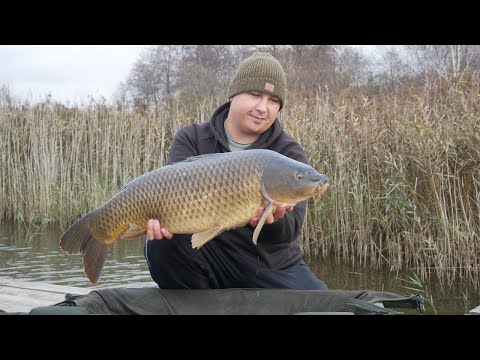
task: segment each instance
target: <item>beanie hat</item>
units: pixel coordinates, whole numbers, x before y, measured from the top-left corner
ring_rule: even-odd
[[[269,94],[280,98],[280,110],[283,107],[286,95],[286,77],[283,69],[280,63],[271,55],[267,53],[255,52],[248,58],[241,62],[228,88],[228,98],[240,93],[250,91],[256,91]]]

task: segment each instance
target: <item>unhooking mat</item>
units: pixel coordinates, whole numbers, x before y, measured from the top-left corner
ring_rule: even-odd
[[[424,298],[420,295],[414,295],[406,296],[388,292],[368,290],[297,290],[275,289],[246,289],[242,288],[202,290],[182,290],[161,289],[154,287],[146,288],[110,288],[94,290],[86,295],[73,295],[67,294],[65,301],[50,306],[34,308],[26,315],[266,315],[325,314],[379,315],[400,314],[404,313],[393,309],[418,309],[418,313],[423,314],[424,310]]]

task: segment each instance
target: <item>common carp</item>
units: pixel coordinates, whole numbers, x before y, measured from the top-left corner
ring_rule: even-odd
[[[162,226],[174,234],[192,234],[192,248],[199,248],[207,242],[224,231],[246,225],[255,215],[259,206],[265,206],[265,210],[255,229],[252,241],[256,245],[258,236],[268,215],[278,206],[288,207],[314,196],[320,197],[328,188],[328,176],[319,173],[310,166],[270,150],[256,149],[194,156],[180,162],[164,166],[140,176],[126,184],[119,192],[102,205],[75,222],[60,238],[60,248],[68,254],[82,254],[85,274],[92,283],[96,283],[99,277],[109,250],[119,236],[126,240],[133,239],[146,234],[148,219],[158,219]]]

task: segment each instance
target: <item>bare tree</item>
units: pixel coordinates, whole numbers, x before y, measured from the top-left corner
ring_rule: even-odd
[[[171,45],[161,45],[147,48],[141,55],[140,58],[135,64],[126,82],[119,87],[119,94],[125,98],[136,99],[137,104],[140,98],[150,108],[156,108],[165,101],[167,103],[174,97],[176,88],[176,76],[178,63],[178,59],[181,49],[179,46]]]
[[[369,67],[371,65],[371,61],[357,49],[344,46],[339,46],[335,48],[335,55],[334,59],[335,63],[335,74],[337,85],[341,88],[345,88],[355,86],[360,86],[368,81]]]
[[[0,88],[0,107],[11,107],[14,102],[14,98],[11,91],[9,86],[5,84],[3,84]]]
[[[480,46],[476,45],[416,45],[407,47],[408,51],[415,61],[414,66],[415,70],[423,75],[431,81],[431,76],[435,75],[453,86],[457,87],[465,75],[478,72],[478,68],[480,53]]]
[[[287,81],[290,92],[300,91],[305,94],[309,93],[314,94],[319,87],[329,87],[333,83],[335,64],[335,51],[333,46],[327,45],[291,45],[286,49],[279,56],[284,65],[287,77]]]
[[[284,51],[287,46],[283,45],[255,45],[253,48],[254,51],[265,52],[270,54],[278,59],[279,58],[280,58]]]
[[[199,99],[207,97],[217,97],[226,88],[235,68],[236,62],[233,56],[232,46],[224,45],[191,45],[182,47],[181,70],[178,75],[178,81],[183,91],[191,94]]]
[[[408,76],[408,67],[404,59],[400,53],[398,48],[392,46],[387,50],[385,52],[377,63],[377,76],[380,80],[380,83],[387,86],[391,91],[395,90],[402,83],[402,79]]]

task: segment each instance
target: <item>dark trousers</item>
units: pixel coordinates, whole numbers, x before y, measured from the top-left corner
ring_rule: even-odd
[[[145,240],[144,253],[152,278],[161,289],[208,289],[231,288],[280,288],[302,290],[327,290],[326,284],[315,276],[303,261],[287,269],[277,270],[263,268],[252,262],[211,241],[199,249],[192,249],[190,240],[192,236],[186,235],[175,235],[173,239],[151,240]]]

